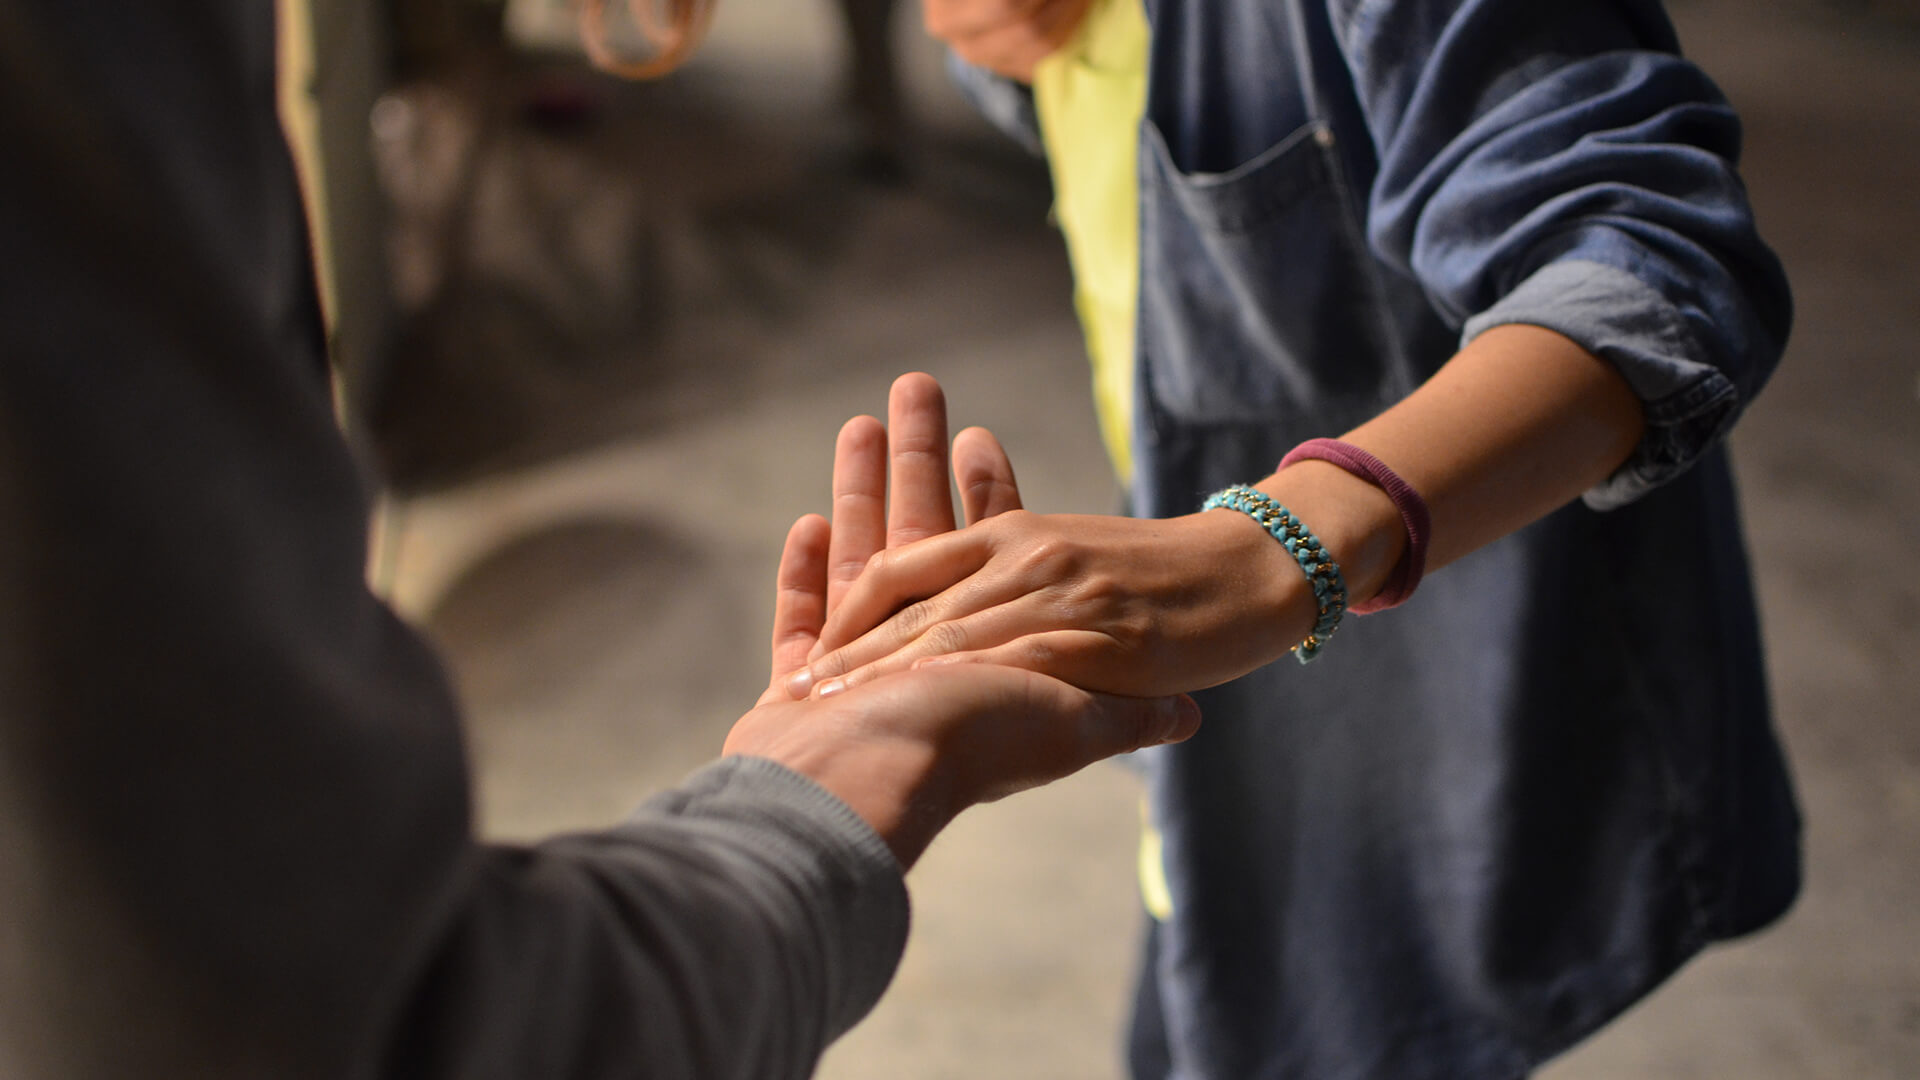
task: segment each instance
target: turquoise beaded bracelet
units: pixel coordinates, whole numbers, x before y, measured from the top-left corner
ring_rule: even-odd
[[[1261,491],[1245,485],[1234,485],[1209,496],[1202,506],[1202,511],[1223,508],[1241,511],[1263,526],[1295,558],[1313,589],[1319,613],[1316,623],[1305,639],[1292,650],[1300,663],[1305,664],[1316,658],[1321,647],[1334,633],[1347,606],[1347,593],[1338,565],[1325,547],[1291,511]]]

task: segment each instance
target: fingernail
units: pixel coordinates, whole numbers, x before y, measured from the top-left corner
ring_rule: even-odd
[[[786,688],[790,696],[796,699],[801,699],[806,697],[813,684],[814,676],[810,669],[803,668],[789,677]]]
[[[847,689],[845,682],[839,679],[834,679],[821,684],[818,689],[818,697],[823,698],[829,697],[840,693]]]

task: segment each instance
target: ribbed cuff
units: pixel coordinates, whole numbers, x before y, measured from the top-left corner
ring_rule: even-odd
[[[834,955],[848,966],[829,979],[834,997],[827,1010],[831,1038],[837,1038],[867,1014],[886,989],[904,951],[910,924],[910,906],[901,866],[883,839],[842,800],[814,781],[770,759],[734,755],[704,767],[674,789],[646,802],[636,817],[662,814],[721,819],[753,826],[742,838],[759,846],[774,863],[805,866],[805,880],[819,892],[817,909],[833,917]]]

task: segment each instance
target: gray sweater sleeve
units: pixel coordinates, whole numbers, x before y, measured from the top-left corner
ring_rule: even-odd
[[[766,760],[731,758],[708,767],[681,787],[652,800],[619,829],[556,838],[532,849],[493,849],[480,854],[471,870],[472,882],[401,1035],[391,1074],[406,1077],[723,1077],[750,1080],[808,1076],[821,1050],[868,1011],[889,980],[906,938],[905,896],[896,862],[880,839],[838,799],[800,775]]]
[[[724,761],[618,827],[514,850],[474,842],[459,714],[432,652],[364,586],[365,501],[356,467],[334,427],[305,232],[273,103],[272,5],[251,0],[119,5],[0,0],[0,520],[0,1077],[47,1077],[797,1077],[880,994],[903,943],[907,906],[898,868],[876,836],[819,787],[766,761]]]

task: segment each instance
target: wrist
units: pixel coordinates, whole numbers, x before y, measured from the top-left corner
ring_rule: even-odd
[[[723,755],[744,754],[771,760],[815,782],[842,801],[883,839],[904,871],[912,867],[934,837],[958,814],[935,749],[925,741],[868,731],[838,709],[826,714],[818,702],[782,702],[756,709],[738,722],[722,750]],[[806,716],[792,715],[799,710],[825,714]]]
[[[810,779],[842,800],[883,839],[904,871],[912,867],[938,833],[958,814],[949,808],[953,800],[939,794],[945,786],[937,781],[936,756],[929,747],[906,740],[875,740],[855,739],[836,745],[813,744],[793,753],[774,752],[773,759]]]
[[[1371,599],[1385,587],[1407,550],[1407,532],[1400,512],[1389,495],[1372,483],[1326,461],[1308,460],[1295,463],[1253,485],[1287,507],[1322,541],[1337,562],[1346,585],[1350,607]]]
[[[1221,658],[1240,674],[1283,657],[1309,633],[1317,619],[1317,601],[1310,583],[1293,556],[1259,523],[1246,514],[1231,510],[1208,510],[1189,516],[1196,534],[1188,548],[1196,557],[1196,569],[1218,583],[1221,601],[1237,613],[1231,633],[1219,644],[1224,650],[1245,650],[1245,654]]]

